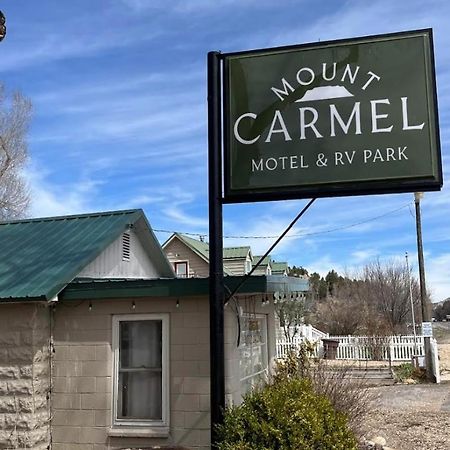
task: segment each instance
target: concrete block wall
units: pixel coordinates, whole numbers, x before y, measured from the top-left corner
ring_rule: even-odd
[[[0,311],[0,448],[7,449],[20,448],[47,449],[49,444],[49,426],[50,416],[48,404],[48,398],[50,378],[49,366],[50,320],[48,307],[43,304],[0,304]]]
[[[55,349],[53,365],[52,426],[53,450],[116,450],[126,448],[150,448],[158,446],[177,445],[193,450],[209,450],[210,436],[209,325],[208,300],[204,298],[180,298],[178,307],[176,298],[113,300],[92,300],[92,308],[88,309],[90,301],[76,302],[61,302],[56,306],[54,318],[54,331]],[[113,374],[112,345],[112,316],[118,314],[145,314],[150,313],[169,313],[170,341],[170,428],[166,437],[119,436],[111,429],[112,419],[112,378]]]

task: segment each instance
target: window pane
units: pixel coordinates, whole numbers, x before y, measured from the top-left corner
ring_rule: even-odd
[[[153,372],[145,371],[143,372],[123,372],[119,373],[118,397],[118,419],[162,420],[162,381],[161,372]]]
[[[175,267],[176,275],[179,277],[187,277],[188,265],[188,263],[186,262],[178,262],[180,263],[175,263]]]
[[[240,361],[241,393],[245,394],[251,387],[259,384],[265,377],[267,371],[268,365],[267,338],[267,331],[266,318],[263,316],[244,317],[241,332]]]
[[[124,321],[120,322],[120,332],[119,336],[120,344],[120,368],[162,368],[162,321],[158,320],[147,320],[145,321]]]

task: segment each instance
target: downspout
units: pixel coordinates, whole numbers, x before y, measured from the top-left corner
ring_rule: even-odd
[[[49,444],[47,448],[50,450],[52,449],[52,445],[53,435],[52,431],[53,409],[53,374],[53,364],[54,360],[53,358],[55,350],[54,341],[54,317],[56,306],[56,304],[59,300],[57,296],[48,302],[49,308],[49,345],[48,349],[49,355],[49,383],[47,397],[49,416],[48,426],[49,426],[48,434],[49,438]]]

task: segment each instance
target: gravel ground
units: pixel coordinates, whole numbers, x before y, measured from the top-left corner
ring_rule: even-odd
[[[385,438],[388,446],[396,450],[450,450],[450,412],[440,412],[418,411],[414,412],[406,411],[382,409],[376,409],[370,414],[366,423],[366,437],[372,439],[377,436],[381,436]]]
[[[376,436],[381,436],[386,439],[387,445],[397,450],[450,450],[450,384],[445,383],[440,385],[432,384],[410,385],[398,385],[372,388],[371,392],[375,395],[372,404],[373,410],[369,415],[365,424],[365,436],[370,439]]]
[[[374,398],[370,412],[365,422],[364,431],[365,437],[369,439],[379,436],[385,438],[388,446],[396,450],[450,450],[450,323],[441,323],[436,326],[443,383],[439,385],[433,384],[407,385],[399,385],[371,388]]]

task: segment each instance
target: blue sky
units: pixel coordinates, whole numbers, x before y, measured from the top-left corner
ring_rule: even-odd
[[[432,27],[434,32],[441,138],[444,168],[444,190],[426,194],[422,203],[424,245],[427,281],[435,302],[450,296],[450,192],[445,183],[449,171],[450,115],[450,35],[448,31],[449,1],[383,0],[325,1],[207,0],[108,0],[65,2],[54,0],[4,0],[0,6],[7,17],[8,36],[0,45],[1,58],[0,78],[9,90],[20,90],[33,101],[34,115],[29,138],[30,161],[25,173],[34,199],[30,215],[36,217],[128,208],[143,208],[155,229],[207,234],[206,54],[211,50],[226,52],[335,39]],[[417,267],[413,194],[319,199],[294,230],[272,254],[275,258],[325,274],[330,269],[350,272],[375,259],[404,261],[405,250],[409,252],[411,262]],[[226,236],[274,236],[279,235],[304,204],[304,200],[224,206],[224,232]],[[251,245],[255,254],[264,252],[274,240],[226,238],[225,245]],[[163,242],[169,234],[158,233],[158,238]]]

